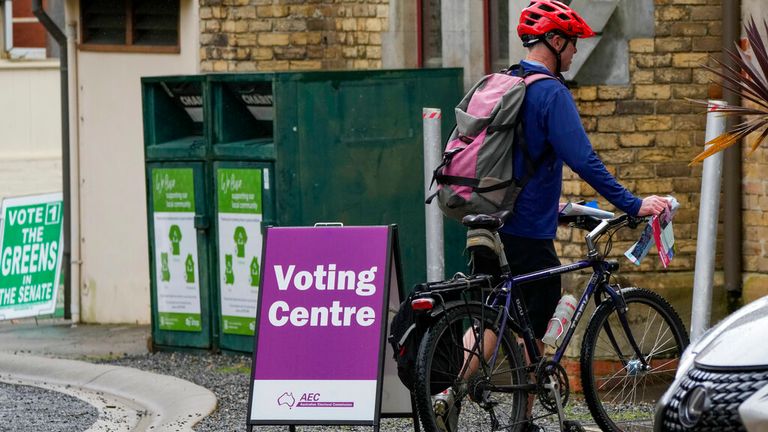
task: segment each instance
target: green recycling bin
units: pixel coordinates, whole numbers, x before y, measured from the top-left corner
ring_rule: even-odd
[[[209,150],[205,106],[207,83],[204,76],[185,77],[142,78],[148,219],[152,321],[152,344],[155,349],[172,349],[185,348],[208,349],[215,348],[213,339],[214,327],[211,313],[209,240],[208,235],[211,199],[207,184],[210,170],[206,162]]]
[[[275,224],[273,179],[275,158],[273,99],[273,73],[258,74],[216,74],[208,76],[210,98],[213,189],[215,193],[214,237],[211,242],[214,253],[213,273],[218,276],[212,290],[217,306],[215,317],[217,346],[223,350],[252,352],[261,268],[263,231],[265,226]]]
[[[254,281],[260,270],[261,257],[254,255],[261,244],[263,228],[268,225],[305,226],[320,222],[341,222],[348,225],[399,225],[407,287],[425,279],[425,275],[422,107],[438,107],[449,113],[463,94],[461,69],[424,70],[316,72],[237,74],[213,74],[208,76],[211,123],[211,142],[216,201],[214,259],[218,278],[213,291],[217,308],[218,347],[225,350],[252,352],[258,291]],[[453,226],[446,233],[447,267],[451,272],[463,269],[463,231]],[[250,184],[250,189],[238,196],[242,200],[253,197],[255,202],[241,202],[242,210],[232,209],[232,185]],[[443,134],[447,137],[453,124],[443,124]],[[244,207],[263,210],[249,212]]]
[[[445,140],[454,125],[453,110],[463,94],[462,69],[416,69],[324,72],[280,73],[275,76],[275,137],[276,149],[275,176],[277,221],[281,225],[310,225],[316,222],[339,221],[347,225],[398,225],[405,285],[409,292],[415,284],[426,280],[426,262],[422,108],[441,108],[445,118],[441,129]],[[466,231],[456,223],[446,220],[445,239],[446,275],[467,269],[463,251]]]

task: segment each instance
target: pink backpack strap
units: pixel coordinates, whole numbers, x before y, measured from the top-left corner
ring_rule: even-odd
[[[556,78],[550,75],[543,73],[533,73],[524,78],[524,81],[526,85],[527,86],[539,80],[544,79],[556,79]]]

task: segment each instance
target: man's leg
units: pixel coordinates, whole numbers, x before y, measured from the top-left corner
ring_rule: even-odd
[[[464,356],[464,371],[461,378],[465,381],[474,375],[480,368],[480,360],[476,346],[477,337],[475,328],[468,329],[463,338],[463,345],[465,349]],[[483,339],[480,343],[480,347],[484,360],[489,360],[493,353],[497,339],[496,335],[490,330],[484,330],[483,335]]]
[[[480,366],[480,360],[477,349],[475,346],[477,339],[475,329],[470,329],[464,334],[463,343],[465,349],[464,362],[465,367],[461,378],[466,381],[478,371]],[[497,341],[496,335],[491,330],[485,330],[481,346],[484,360],[490,360]],[[535,394],[530,394],[528,398],[527,411],[527,417],[531,418],[533,406],[535,399]],[[525,364],[529,366],[531,361],[527,350],[523,348]],[[544,345],[542,341],[537,338],[536,343],[540,353],[544,353]],[[535,375],[531,373],[530,377],[531,381],[535,381]],[[522,345],[522,339],[518,339],[517,343]]]

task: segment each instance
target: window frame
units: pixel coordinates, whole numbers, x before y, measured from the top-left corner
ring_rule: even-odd
[[[78,22],[80,40],[77,47],[82,51],[101,52],[151,53],[168,54],[179,54],[181,51],[181,0],[175,0],[179,5],[176,26],[176,45],[138,45],[133,43],[135,36],[133,26],[134,26],[135,12],[133,5],[134,0],[125,0],[126,28],[125,36],[126,44],[106,44],[89,42],[83,41],[85,33],[85,21],[83,18],[83,0],[80,0],[79,5],[79,24]]]
[[[424,20],[427,18],[424,12],[426,7],[428,8],[430,0],[416,0],[417,40],[417,68],[437,68],[444,67],[443,60],[443,53],[441,52],[439,57],[434,57],[431,59],[439,59],[439,65],[427,65],[429,59],[425,57],[426,52],[425,45],[426,30]],[[440,36],[441,48],[442,46],[442,17],[440,23]],[[442,0],[439,0],[439,7],[442,8]]]
[[[483,6],[485,29],[484,33],[485,69],[486,74],[500,71],[499,66],[506,68],[510,66],[509,49],[510,37],[511,31],[509,23],[509,5],[508,0],[484,0]],[[499,11],[503,1],[507,7],[507,30],[506,35],[499,25]],[[496,55],[499,50],[500,41],[505,36],[507,40],[507,50],[506,57],[500,56],[496,59]],[[499,61],[506,58],[506,62]]]
[[[3,44],[2,49],[9,58],[15,60],[44,60],[49,58],[46,44],[47,32],[37,18],[33,15],[31,1],[18,0],[14,1],[8,0],[0,0],[0,4],[3,8],[3,21],[0,25],[3,35]],[[17,31],[32,35],[32,39],[39,38],[43,39],[41,44],[23,45],[16,39],[15,34]]]

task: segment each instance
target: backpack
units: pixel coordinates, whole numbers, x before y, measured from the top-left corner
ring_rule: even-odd
[[[491,277],[485,275],[468,277],[458,272],[451,280],[419,284],[414,289],[399,306],[398,310],[390,322],[388,340],[394,351],[393,357],[397,364],[398,378],[409,391],[413,392],[416,379],[416,364],[419,348],[423,337],[430,325],[423,316],[419,317],[410,304],[415,296],[424,292],[437,290],[440,301],[450,303],[459,300],[468,300],[463,296],[462,291],[480,292],[484,289],[490,289],[492,285]],[[454,376],[459,373],[464,360],[462,352],[454,348],[461,345],[462,341],[441,337],[435,350],[435,354],[432,359],[432,367],[430,379],[430,394],[437,394],[446,389],[446,376]],[[464,335],[463,329],[457,329],[453,334],[460,338]]]
[[[414,294],[412,292],[400,305],[398,311],[392,319],[390,325],[388,340],[394,351],[394,358],[397,363],[398,376],[401,381],[409,391],[413,391],[415,380],[416,359],[419,347],[424,331],[417,326],[415,313],[411,307],[411,303]]]
[[[487,75],[472,87],[455,109],[456,125],[446,144],[441,164],[434,170],[432,184],[437,183],[437,192],[425,200],[428,205],[436,196],[439,207],[446,216],[459,220],[469,214],[489,214],[504,210],[513,210],[516,198],[536,169],[544,155],[537,161],[533,161],[528,152],[525,142],[520,114],[527,86],[542,79],[556,79],[544,73],[525,73],[518,64],[504,71]],[[521,147],[525,159],[526,173],[520,178],[516,178],[513,164],[516,145]],[[519,73],[523,76],[512,75],[507,72]]]

